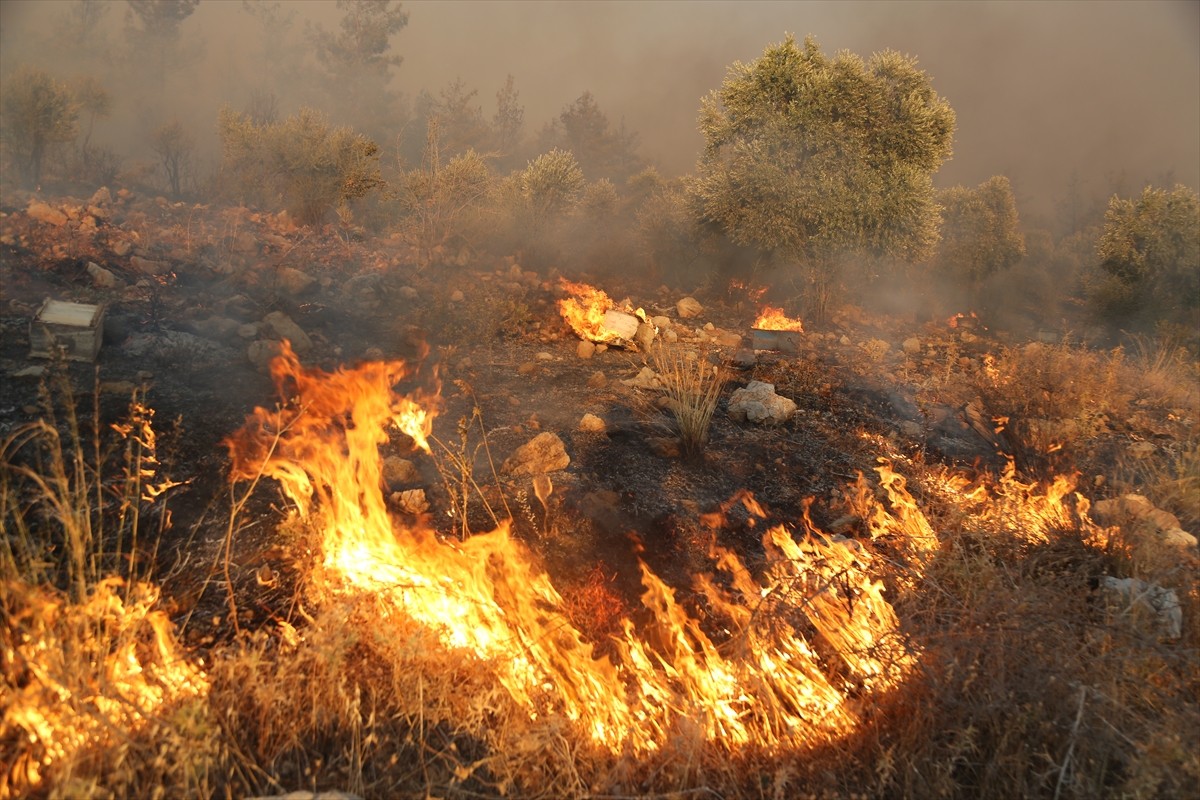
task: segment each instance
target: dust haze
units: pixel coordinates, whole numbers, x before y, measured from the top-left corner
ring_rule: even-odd
[[[610,121],[638,134],[639,154],[671,176],[690,172],[702,144],[695,120],[702,95],[719,86],[730,63],[752,60],[788,33],[815,36],[825,53],[845,49],[865,56],[888,47],[916,57],[958,114],[954,155],[937,176],[938,185],[975,185],[997,173],[1011,177],[1025,219],[1051,213],[1071,183],[1091,194],[1131,193],[1146,182],[1200,184],[1200,3],[1068,3],[502,2],[407,2],[408,25],[392,39],[392,51],[405,59],[395,73],[395,88],[409,101],[424,89],[433,94],[460,78],[488,114],[495,94],[510,73],[525,109],[525,135],[532,136],[586,90],[591,92]],[[129,107],[138,93],[105,76],[116,103],[112,117],[97,127],[97,138],[129,155],[139,150],[149,115],[176,116],[193,126],[203,148],[215,151],[214,120],[222,103],[239,109],[266,75],[280,87],[281,112],[289,113],[306,97],[303,86],[290,86],[271,61],[271,49],[242,3],[205,0],[181,26],[184,71],[164,94],[166,108]],[[28,61],[64,77],[94,68],[95,61],[71,56],[118,41],[126,21],[126,4],[111,2],[93,39],[76,49],[46,46],[71,4],[7,1],[1,5],[0,50],[4,71]],[[280,8],[293,15],[289,34],[300,48],[309,25],[336,28],[339,12],[333,2],[288,2]],[[152,81],[153,68],[124,70],[119,81]]]

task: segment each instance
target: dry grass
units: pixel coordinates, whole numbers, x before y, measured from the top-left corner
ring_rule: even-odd
[[[665,387],[670,410],[677,423],[684,451],[691,456],[700,454],[707,443],[711,421],[727,378],[725,371],[712,363],[702,354],[660,341],[652,347],[653,364]]]
[[[903,664],[903,678],[889,691],[867,693],[863,677],[844,665],[840,673],[860,714],[858,728],[802,752],[709,744],[683,721],[661,751],[637,755],[598,749],[572,720],[548,707],[534,719],[501,685],[495,666],[453,649],[375,594],[335,595],[324,589],[317,558],[302,566],[301,591],[271,622],[200,654],[181,647],[145,568],[127,581],[116,572],[158,535],[139,479],[154,459],[148,419],[113,432],[120,447],[104,450],[99,438],[61,432],[51,415],[7,441],[0,506],[4,521],[1,645],[6,708],[0,728],[0,797],[244,797],[290,791],[340,789],[366,798],[423,797],[615,798],[619,797],[824,798],[1185,798],[1200,781],[1200,758],[1192,738],[1200,725],[1200,573],[1194,556],[1093,526],[1078,496],[1045,483],[985,478],[978,485],[943,470],[902,462],[911,490],[882,475],[846,488],[871,534],[859,542],[896,613],[900,635],[873,653],[887,669]],[[1115,354],[1096,354],[1079,367],[1074,349],[1008,350],[994,363],[993,399],[1015,395],[1023,413],[1066,416],[1123,412],[1134,399],[1117,373],[1141,368]],[[834,582],[850,568],[849,550],[838,557],[774,561],[763,568],[783,576],[768,587],[748,633],[722,642],[726,654],[786,628],[813,629],[823,658],[833,663],[877,645],[843,638],[836,620],[853,609],[820,592],[804,594],[792,618],[783,601],[801,586]],[[1102,575],[1134,575],[1175,589],[1184,608],[1184,634],[1177,642],[1160,639],[1151,623],[1095,589]],[[1128,480],[1175,512],[1197,480],[1194,438]],[[698,447],[720,392],[720,375],[677,354],[656,363],[661,374],[677,376],[676,405],[694,407]],[[574,617],[599,633],[617,627],[608,576],[597,569],[569,600]],[[294,522],[292,548],[317,553],[322,546],[317,530]],[[115,476],[103,478],[102,464],[117,465]]]

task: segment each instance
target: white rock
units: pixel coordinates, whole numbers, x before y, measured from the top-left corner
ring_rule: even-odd
[[[1137,610],[1154,616],[1160,633],[1168,639],[1177,639],[1181,637],[1183,618],[1181,605],[1175,591],[1153,584],[1133,578],[1116,578],[1112,576],[1104,576],[1101,580],[1101,586],[1123,606],[1126,614]]]
[[[677,302],[676,307],[676,311],[681,319],[689,319],[699,316],[703,311],[703,307],[698,301],[691,297],[684,297]]]
[[[739,422],[747,421],[758,424],[777,424],[787,421],[796,412],[796,404],[791,399],[777,395],[773,384],[757,381],[752,381],[744,388],[734,391],[728,405],[729,416]]]

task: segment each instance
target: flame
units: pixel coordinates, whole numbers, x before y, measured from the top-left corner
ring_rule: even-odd
[[[766,305],[761,311],[753,326],[757,330],[793,331],[802,332],[803,326],[800,320],[788,317],[782,308]]]
[[[581,338],[597,342],[606,340],[603,323],[606,313],[616,305],[605,292],[589,285],[560,279],[561,286],[571,295],[558,301],[559,310],[563,318]]]
[[[783,526],[772,527],[762,536],[769,566],[756,578],[735,554],[713,546],[714,573],[697,578],[697,589],[709,600],[709,618],[694,617],[666,584],[642,563],[642,604],[651,624],[638,627],[624,618],[610,641],[611,656],[598,657],[589,638],[572,623],[568,605],[527,549],[510,535],[508,526],[458,542],[443,539],[427,527],[410,527],[388,517],[382,497],[379,446],[387,441],[386,427],[395,425],[427,452],[433,412],[424,410],[430,399],[399,395],[392,387],[411,372],[402,362],[375,363],[329,373],[303,368],[286,345],[271,370],[287,402],[274,410],[258,409],[229,441],[237,479],[264,475],[277,479],[297,510],[322,532],[322,567],[310,577],[329,593],[374,596],[382,609],[381,631],[395,614],[416,622],[437,636],[442,646],[486,669],[534,721],[561,714],[610,752],[654,752],[686,732],[718,747],[809,748],[848,732],[857,724],[858,705],[849,697],[897,687],[915,658],[898,642],[896,616],[871,575],[870,555],[824,537],[806,519],[802,544]],[[744,504],[751,513],[762,511],[750,497]]]

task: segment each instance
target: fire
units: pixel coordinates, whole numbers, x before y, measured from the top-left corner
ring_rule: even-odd
[[[697,579],[697,589],[708,601],[709,617],[697,619],[676,598],[675,591],[642,564],[642,606],[651,623],[640,628],[626,618],[612,639],[612,656],[599,657],[587,635],[573,624],[561,594],[506,525],[460,542],[440,538],[432,528],[403,526],[388,516],[383,498],[379,451],[391,425],[405,432],[419,449],[427,450],[433,415],[428,399],[397,394],[393,386],[412,371],[402,362],[375,363],[331,373],[303,368],[287,346],[271,370],[288,403],[271,411],[259,407],[230,441],[237,479],[264,475],[277,479],[300,513],[322,532],[322,565],[311,580],[333,594],[374,596],[385,616],[402,615],[434,634],[442,646],[488,671],[533,721],[560,715],[576,724],[594,743],[613,752],[656,752],[685,731],[720,748],[751,746],[773,749],[809,747],[843,734],[857,725],[859,705],[849,697],[897,687],[915,658],[898,642],[896,616],[871,573],[870,554],[830,540],[805,521],[804,542],[780,525],[763,535],[768,567],[756,578],[734,553],[713,547],[714,572]]]
[[[803,326],[800,320],[788,317],[782,308],[766,305],[761,311],[753,326],[757,330],[791,331],[802,332]]]
[[[632,338],[638,323],[648,321],[643,309],[633,309],[629,306],[620,307],[603,291],[587,284],[560,279],[561,285],[570,295],[557,301],[561,316],[581,339],[599,343],[613,343]]]

